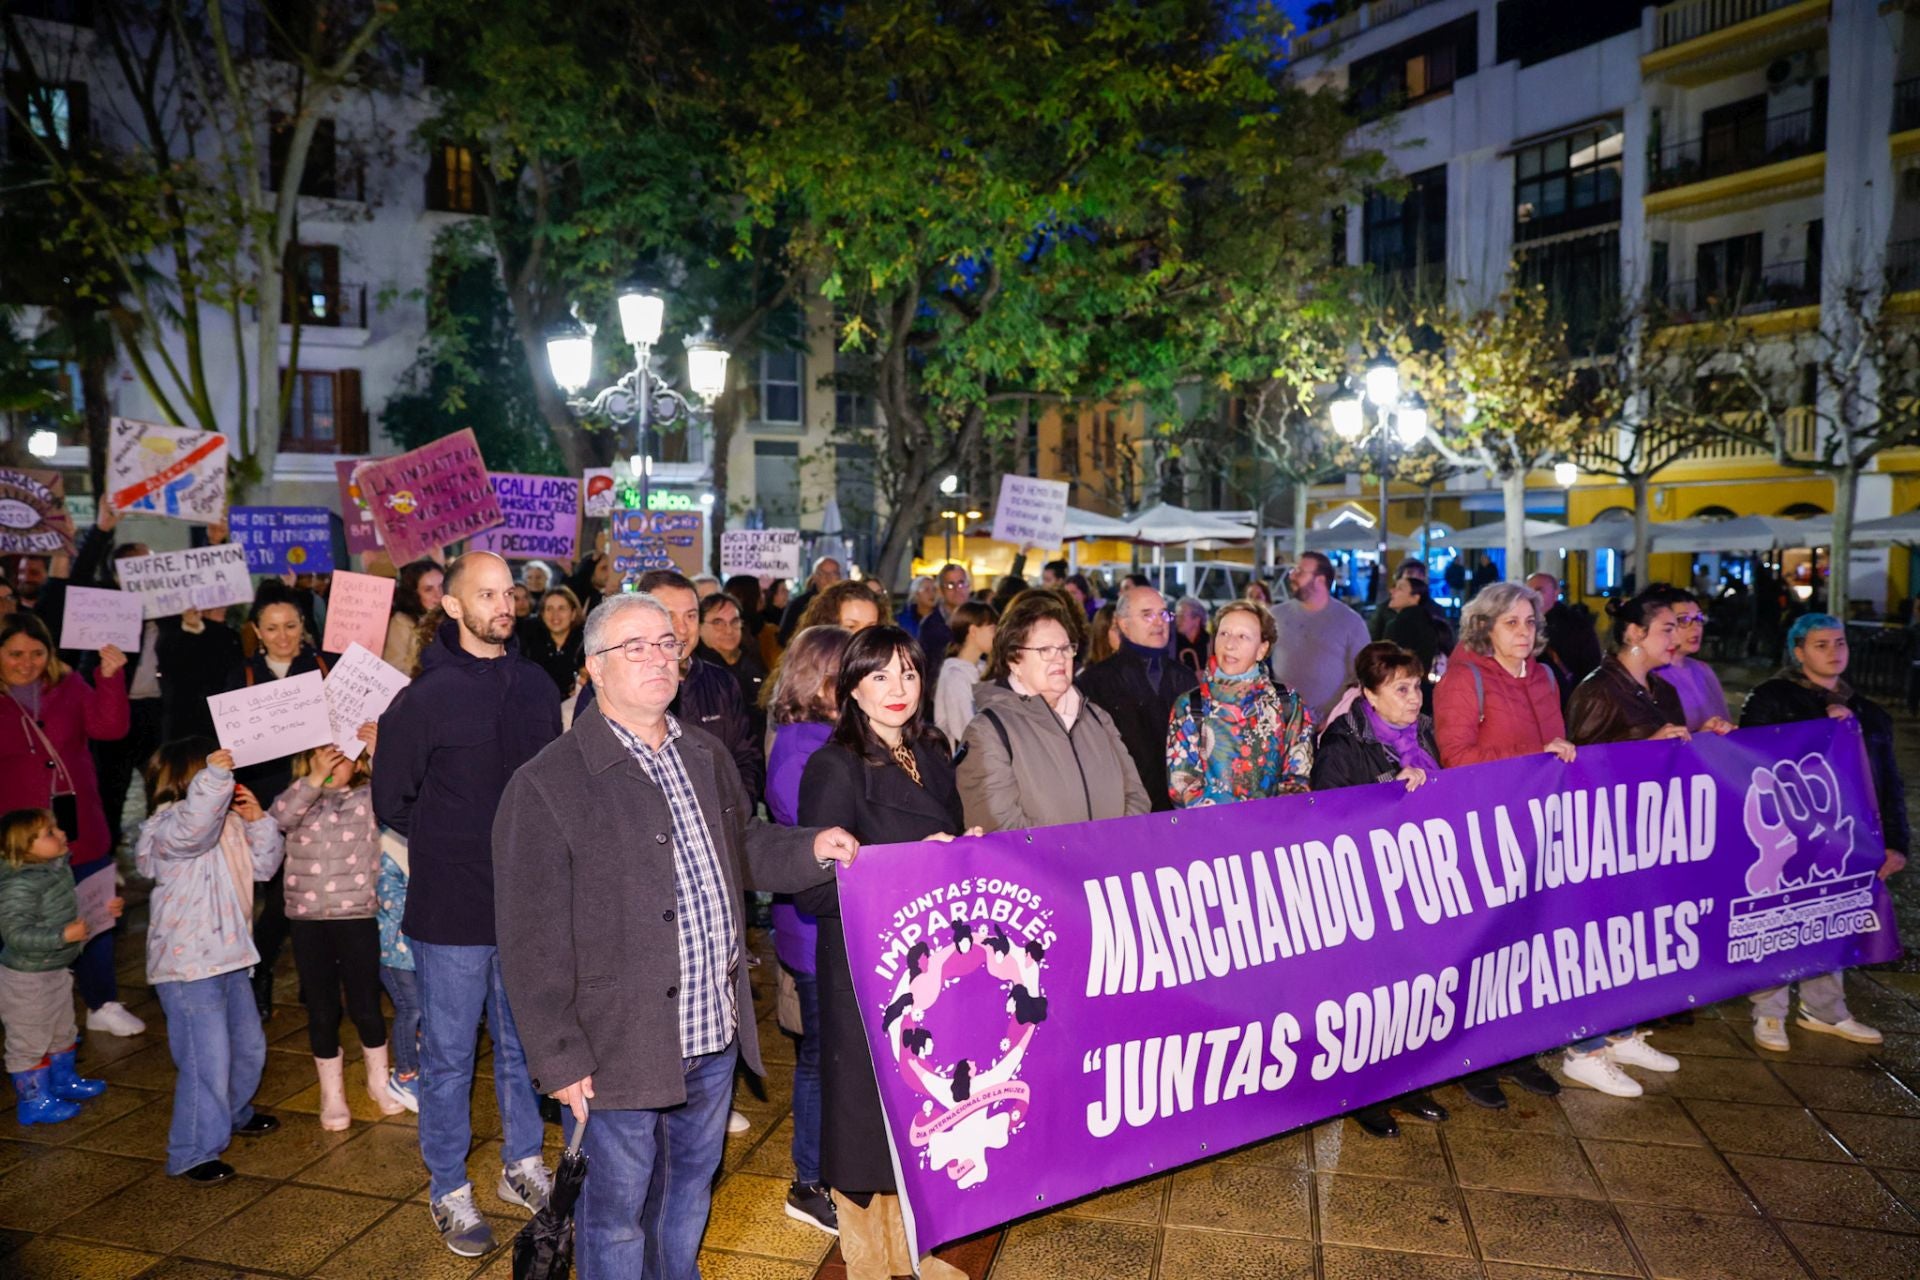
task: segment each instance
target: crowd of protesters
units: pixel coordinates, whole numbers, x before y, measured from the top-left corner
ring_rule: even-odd
[[[352,1022],[377,1111],[417,1110],[432,1226],[453,1253],[478,1257],[498,1245],[469,1183],[477,1030],[487,1028],[501,1132],[498,1196],[537,1211],[549,1197],[540,1095],[557,1098],[593,1162],[577,1217],[581,1276],[692,1275],[727,1129],[736,1070],[764,1075],[753,1014],[755,893],[770,893],[778,1022],[795,1039],[789,1216],[839,1235],[849,1277],[959,1274],[936,1257],[912,1258],[842,932],[835,871],[865,844],[931,841],[1389,782],[1413,790],[1456,768],[1539,753],[1571,762],[1586,745],[1731,732],[1735,713],[1700,651],[1707,612],[1696,593],[1659,584],[1608,604],[1604,638],[1550,577],[1480,583],[1456,619],[1437,605],[1419,561],[1401,567],[1371,624],[1336,596],[1332,562],[1308,551],[1281,582],[1212,609],[1130,577],[1115,589],[1058,561],[978,587],[964,565],[947,564],[895,597],[825,556],[794,584],[653,570],[625,579],[604,549],[557,568],[479,553],[400,566],[382,656],[412,681],[354,741],[242,766],[212,739],[206,697],[331,668],[339,656],[320,651],[326,580],[266,578],[243,619],[212,608],[145,623],[139,652],[63,650],[58,632],[66,584],[113,586],[115,518],[109,506],[69,562],[1,581],[0,819],[0,1011],[21,1123],[63,1123],[106,1086],[77,1074],[77,989],[88,1034],[139,1035],[146,1025],[118,1000],[111,949],[123,901],[115,891],[104,924],[79,918],[77,883],[120,873],[121,817],[136,774],[144,779],[145,819],[127,835],[131,869],[151,882],[145,953],[178,1071],[166,1170],[208,1185],[234,1178],[226,1147],[278,1127],[250,1103],[262,1076],[276,956],[290,940],[326,1130],[351,1125],[341,1023]],[[1845,625],[1807,613],[1786,634],[1787,665],[1745,699],[1740,726],[1851,716],[1861,724],[1886,831],[1883,877],[1903,866],[1910,837],[1888,713],[1848,686]],[[1769,990],[1752,996],[1756,1043],[1786,1052],[1788,1027],[1876,1044],[1832,974]],[[1624,1098],[1644,1091],[1630,1072],[1680,1069],[1641,1026],[1566,1045],[1563,1078]],[[1561,1084],[1531,1056],[1459,1079],[1473,1104],[1505,1108],[1504,1083],[1551,1096]],[[1354,1113],[1365,1133],[1394,1137],[1397,1112],[1443,1122],[1447,1108],[1421,1090]]]

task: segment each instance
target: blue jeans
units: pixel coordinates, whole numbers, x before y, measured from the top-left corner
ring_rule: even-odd
[[[793,1081],[792,1115],[794,1127],[791,1149],[795,1181],[812,1185],[820,1184],[821,1098],[818,991],[817,979],[814,974],[789,970],[797,988],[803,1031],[797,1042]]]
[[[253,1117],[251,1098],[258,1089],[265,1062],[266,1044],[247,969],[198,980],[159,982],[154,987],[166,1016],[168,1045],[178,1072],[168,1141],[166,1173],[174,1176],[221,1155],[230,1143],[233,1130]]]
[[[496,1097],[503,1130],[502,1160],[504,1165],[541,1153],[543,1135],[537,1100],[508,1003],[495,947],[432,944],[410,939],[416,963],[417,991],[422,1012],[420,1054],[424,1086],[419,1092],[419,1136],[423,1159],[430,1172],[430,1194],[436,1201],[468,1184],[466,1162],[472,1142],[471,1099],[476,1051],[475,1031],[484,1016],[493,1044]]]
[[[422,1018],[415,970],[399,969],[383,965],[380,969],[381,983],[391,998],[395,1012],[388,1042],[391,1047],[391,1064],[397,1075],[410,1076],[418,1074],[420,1057],[418,1041]]]
[[[738,1047],[737,1040],[721,1052],[683,1060],[687,1102],[660,1110],[594,1110],[582,1147],[589,1159],[590,1170],[575,1216],[578,1280],[699,1280],[698,1251],[709,1217],[712,1184],[722,1159]],[[563,1123],[570,1142],[575,1123],[569,1109]]]

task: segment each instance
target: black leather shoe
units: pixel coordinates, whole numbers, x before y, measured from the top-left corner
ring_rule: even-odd
[[[202,1186],[213,1186],[232,1180],[236,1175],[236,1171],[229,1165],[222,1161],[216,1159],[203,1162],[185,1171],[181,1176],[189,1181]]]
[[[1459,1083],[1469,1100],[1481,1107],[1492,1110],[1502,1110],[1507,1108],[1508,1102],[1497,1081],[1489,1078],[1476,1077],[1464,1079]]]
[[[1364,1108],[1352,1113],[1351,1117],[1362,1130],[1371,1136],[1378,1138],[1395,1138],[1399,1136],[1398,1124],[1387,1107],[1383,1105]]]
[[[1502,1070],[1501,1075],[1529,1093],[1544,1097],[1555,1097],[1561,1092],[1561,1085],[1534,1059],[1530,1057],[1507,1064]]]
[[[1404,1095],[1394,1100],[1391,1105],[1402,1112],[1429,1122],[1438,1123],[1446,1121],[1449,1117],[1447,1109],[1424,1090]]]
[[[250,1119],[233,1130],[235,1136],[246,1138],[258,1138],[277,1131],[280,1127],[280,1122],[273,1116],[257,1112]]]

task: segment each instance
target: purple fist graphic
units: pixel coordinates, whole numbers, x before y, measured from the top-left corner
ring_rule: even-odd
[[[1854,841],[1855,819],[1839,814],[1839,783],[1825,757],[1811,753],[1797,761],[1783,759],[1769,768],[1754,768],[1744,807],[1744,827],[1757,848],[1756,859],[1745,875],[1748,893],[1759,894],[1844,875]]]

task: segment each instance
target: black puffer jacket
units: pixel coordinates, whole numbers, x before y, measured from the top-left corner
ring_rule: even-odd
[[[492,827],[500,795],[515,772],[560,734],[560,702],[552,680],[540,667],[521,656],[511,637],[501,658],[477,658],[460,647],[458,622],[448,619],[422,653],[423,673],[401,692],[380,718],[377,761],[372,784],[376,816],[409,841],[410,883],[402,928],[409,937],[439,945],[495,945]]]
[[[1906,806],[1905,788],[1895,755],[1894,726],[1889,714],[1875,702],[1845,685],[1831,692],[1813,684],[1797,672],[1784,672],[1761,683],[1750,693],[1740,713],[1739,727],[1743,728],[1813,720],[1825,717],[1829,705],[1844,705],[1852,711],[1861,728],[1880,811],[1885,845],[1902,853],[1911,853],[1911,832]]]
[[[739,684],[727,668],[696,656],[690,658],[669,712],[684,725],[699,728],[719,739],[735,762],[751,808],[759,805],[765,788],[766,768],[758,735],[754,731]],[[595,688],[590,681],[575,700],[575,719],[596,702]]]
[[[1330,722],[1316,745],[1310,786],[1315,792],[1394,780],[1402,765],[1389,748],[1377,738],[1366,716],[1364,698],[1357,696],[1347,711]],[[1418,724],[1419,743],[1436,762],[1439,758],[1431,716],[1421,715]]]

